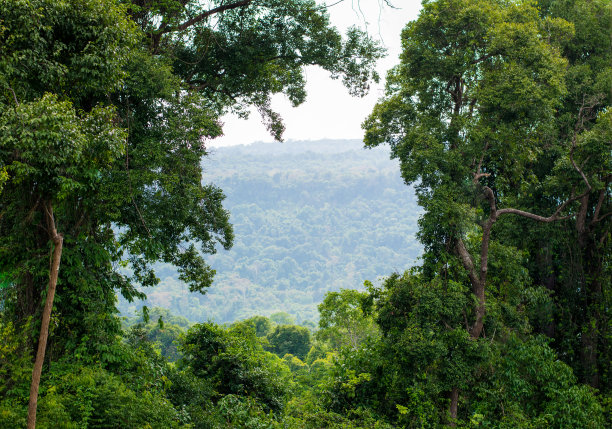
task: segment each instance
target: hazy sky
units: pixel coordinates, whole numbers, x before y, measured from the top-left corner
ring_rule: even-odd
[[[350,97],[340,80],[331,80],[328,72],[312,67],[306,69],[307,84],[306,88],[308,96],[307,101],[294,109],[283,95],[275,96],[272,101],[272,108],[281,114],[286,125],[285,140],[314,140],[326,138],[362,138],[363,134],[360,125],[372,109],[377,100],[382,94],[386,71],[398,62],[398,56],[400,52],[400,32],[407,22],[416,18],[420,7],[420,0],[390,0],[399,9],[391,9],[384,5],[384,0],[345,0],[329,8],[332,23],[342,31],[351,25],[357,25],[366,29],[375,38],[382,41],[388,51],[388,56],[378,63],[378,70],[382,78],[379,84],[373,86],[369,94],[364,98]],[[231,115],[223,117],[225,135],[209,142],[209,146],[223,146],[250,143],[256,141],[272,141],[272,138],[262,124],[258,113],[254,110],[247,121]],[[333,5],[338,0],[326,0],[326,4]]]

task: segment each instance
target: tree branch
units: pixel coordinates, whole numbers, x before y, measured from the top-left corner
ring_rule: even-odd
[[[12,87],[9,86],[8,88],[11,92],[13,96],[13,98],[15,102],[16,106],[19,106],[19,103],[15,92],[12,88]]]
[[[477,184],[479,179],[483,177],[487,177],[490,176],[490,173],[482,173],[482,164],[487,151],[489,146],[489,142],[487,141],[483,149],[481,158],[480,159],[473,177],[473,184]]]
[[[473,260],[471,255],[467,249],[462,239],[458,239],[455,248],[456,251],[461,260],[462,264],[468,273],[471,282],[474,284],[479,282],[479,276],[477,276]]]
[[[223,12],[229,10],[247,6],[254,0],[242,0],[236,2],[224,5],[219,6],[210,10],[201,13],[179,25],[176,27],[169,27],[163,30],[162,33],[166,33],[174,31],[182,31],[203,20],[212,15]]]
[[[558,206],[554,213],[550,217],[545,217],[521,210],[513,208],[507,208],[501,209],[497,211],[497,215],[500,216],[506,214],[513,214],[529,218],[536,221],[548,223],[553,221],[569,219],[573,215],[563,216],[559,216],[562,210],[574,201],[581,199],[589,194],[589,191],[588,191],[578,196],[573,195],[567,200],[565,202]]]
[[[463,265],[467,272],[472,284],[472,289],[474,294],[478,300],[478,304],[476,307],[476,316],[474,324],[469,331],[472,339],[478,339],[482,331],[485,312],[485,298],[484,283],[481,282],[481,278],[477,275],[472,258],[461,238],[456,241],[455,249],[462,262]]]
[[[558,220],[562,220],[570,218],[572,216],[558,216],[558,210],[552,215],[548,217],[545,217],[528,212],[517,209],[511,208],[506,208],[498,210],[498,215],[513,214],[529,218],[536,221],[549,223]]]
[[[486,198],[489,200],[490,208],[490,213],[489,218],[483,226],[483,234],[481,246],[481,257],[480,278],[480,282],[483,286],[486,284],[488,267],[488,256],[490,237],[493,224],[496,222],[498,216],[498,212],[496,208],[495,197],[492,189],[487,186],[484,190]]]
[[[606,183],[604,187],[600,191],[599,195],[598,200],[591,224],[593,224],[599,222],[603,217],[600,220],[599,215],[600,211],[606,196],[607,196],[607,189],[611,179],[612,179],[612,175],[610,175],[605,178]]]

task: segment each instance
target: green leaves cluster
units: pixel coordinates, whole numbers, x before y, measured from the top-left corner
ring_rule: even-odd
[[[454,387],[460,391],[458,422],[459,427],[605,427],[602,407],[592,389],[578,383],[570,367],[561,361],[546,339],[512,324],[516,317],[508,317],[509,306],[503,311],[490,314],[485,329],[489,337],[473,340],[465,328],[466,309],[471,299],[469,289],[455,282],[438,278],[430,282],[424,281],[422,274],[407,272],[390,276],[381,288],[370,288],[369,296],[382,336],[364,343],[357,349],[339,353],[325,396],[325,405],[334,412],[346,415],[352,410],[367,409],[378,413],[380,419],[402,427],[437,427],[449,424],[449,391]],[[512,310],[518,313],[528,312],[529,302],[524,301]]]

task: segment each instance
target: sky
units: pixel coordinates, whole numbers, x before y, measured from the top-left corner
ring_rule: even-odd
[[[387,57],[379,61],[377,69],[381,77],[381,83],[372,85],[369,95],[362,98],[351,97],[340,80],[332,80],[327,72],[314,67],[307,67],[305,71],[307,82],[306,89],[308,96],[306,102],[296,108],[292,107],[284,95],[275,95],[272,100],[272,108],[282,115],[286,128],[284,140],[357,139],[361,139],[363,135],[361,124],[383,93],[385,72],[397,63],[400,50],[400,33],[406,23],[417,18],[421,6],[419,0],[389,0],[397,9],[392,9],[385,5],[383,0],[345,0],[333,5],[337,0],[326,0],[327,4],[332,5],[329,9],[332,24],[342,31],[352,25],[356,25],[367,30],[375,39],[381,41],[387,50]],[[259,114],[254,109],[247,121],[234,115],[227,115],[222,118],[224,135],[209,142],[209,146],[216,147],[246,144],[257,141],[268,142],[274,141],[263,125]]]

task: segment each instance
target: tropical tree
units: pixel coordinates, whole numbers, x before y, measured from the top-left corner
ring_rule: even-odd
[[[280,357],[284,357],[287,353],[298,357],[299,359],[304,360],[310,349],[311,345],[311,340],[310,331],[305,327],[294,325],[277,325],[267,336],[270,346],[270,350],[277,354]]]
[[[319,325],[320,329],[316,333],[316,337],[322,341],[328,341],[332,349],[338,350],[343,347],[357,349],[368,337],[374,337],[378,334],[378,330],[371,315],[364,314],[363,309],[364,302],[368,299],[367,293],[348,289],[343,289],[338,292],[328,292],[323,301],[318,307],[320,316]]]
[[[606,96],[587,87],[575,69],[567,68],[577,58],[565,55],[575,33],[575,26],[555,14],[543,12],[530,2],[440,0],[425,3],[419,19],[407,25],[402,34],[403,48],[400,64],[389,73],[386,95],[364,123],[366,146],[389,143],[393,157],[399,158],[403,177],[407,183],[415,183],[419,203],[426,211],[420,221],[419,237],[425,246],[424,273],[430,279],[438,275],[468,281],[474,296],[473,310],[467,320],[467,330],[474,341],[482,337],[486,323],[487,297],[491,293],[489,272],[492,247],[506,248],[506,255],[516,243],[496,234],[494,225],[498,222],[504,225],[512,215],[531,222],[547,224],[572,219],[580,225],[590,222],[594,231],[602,228],[609,200],[610,150],[608,140],[600,130],[595,144],[580,143],[601,128],[607,129]],[[599,79],[596,88],[605,87],[609,74],[597,70],[584,79]],[[580,92],[578,104],[563,105],[569,89]],[[451,417],[455,417],[459,390],[451,388]],[[531,204],[533,195],[539,195],[548,202],[543,205]],[[605,235],[599,235],[602,245],[607,239]]]

